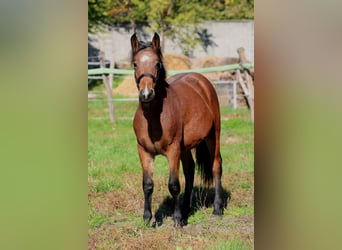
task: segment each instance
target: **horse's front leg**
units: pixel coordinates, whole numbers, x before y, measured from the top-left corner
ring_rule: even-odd
[[[143,217],[146,224],[150,224],[149,223],[152,217],[151,205],[152,201],[152,196],[154,184],[153,183],[154,158],[154,156],[147,152],[145,150],[142,146],[138,144],[138,150],[142,168],[143,173],[143,177],[142,184],[144,195],[144,213]]]
[[[173,217],[175,226],[183,226],[182,223],[182,218],[179,199],[180,190],[181,190],[179,181],[179,177],[180,155],[180,151],[179,147],[175,146],[170,146],[169,149],[166,154],[169,164],[170,171],[168,187],[174,201],[174,212]]]
[[[183,172],[185,177],[185,190],[183,199],[182,212],[182,220],[184,224],[185,225],[186,225],[190,210],[191,198],[193,187],[194,177],[195,167],[195,163],[192,156],[191,151],[183,151],[181,155],[181,160],[183,168]]]

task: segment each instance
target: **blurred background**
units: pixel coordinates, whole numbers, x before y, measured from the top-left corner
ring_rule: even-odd
[[[147,249],[254,249],[254,65],[254,1],[241,0],[223,1],[202,1],[158,0],[98,1],[88,0],[88,7],[88,204],[89,208],[88,223],[88,249],[138,249],[142,246]],[[152,211],[155,216],[163,219],[163,225],[154,230],[142,224],[143,198],[141,187],[141,169],[136,148],[136,140],[132,127],[132,122],[138,102],[138,93],[133,74],[130,38],[135,32],[141,41],[151,41],[155,31],[160,35],[163,59],[168,76],[185,71],[192,71],[204,74],[215,87],[220,102],[221,124],[221,152],[223,164],[222,181],[226,200],[231,197],[224,216],[215,221],[211,216],[211,197],[210,193],[213,189],[204,187],[196,176],[194,185],[192,213],[189,224],[177,234],[171,218],[172,212],[166,183],[169,170],[167,160],[162,156],[156,156],[154,178],[156,191],[153,195]],[[184,176],[180,172],[180,183],[184,191]],[[139,232],[139,237],[132,237],[131,232]]]
[[[254,64],[254,1],[244,0],[222,1],[179,1],[159,0],[139,1],[135,0],[117,1],[100,1],[88,0],[88,69],[104,68],[127,69],[132,69],[131,56],[130,38],[133,33],[137,34],[139,39],[143,41],[150,41],[155,31],[160,35],[165,67],[167,71],[178,70],[193,70],[242,63]],[[255,94],[253,89],[246,82],[246,76],[242,71],[242,78],[245,83],[239,84],[236,74],[237,67],[229,71],[220,69],[204,74],[216,87],[221,105],[235,107],[249,107],[253,105],[251,100],[247,100],[246,96]],[[117,74],[106,76],[100,74],[88,76],[88,99],[105,98],[115,96],[136,97],[137,93],[132,73],[121,73],[116,70]],[[112,91],[107,92],[97,87],[108,80],[108,86]],[[254,69],[249,71],[254,78]]]
[[[1,68],[0,99],[1,187],[0,240],[2,249],[87,249],[88,237],[87,125],[88,89],[86,85],[87,51],[89,43],[88,3],[84,1],[28,1],[13,0],[0,2]],[[255,53],[254,60],[258,73],[255,77],[256,116],[255,121],[255,206],[255,249],[339,249],[341,245],[340,238],[342,201],[341,196],[341,130],[342,124],[341,107],[342,93],[340,72],[342,55],[341,40],[341,1],[270,1],[260,0],[255,6]]]

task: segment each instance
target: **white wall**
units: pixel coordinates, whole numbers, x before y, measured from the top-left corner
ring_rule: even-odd
[[[202,27],[208,30],[208,32],[211,36],[211,40],[216,44],[212,47],[208,47],[207,52],[200,48],[195,50],[194,57],[198,58],[210,56],[223,57],[237,57],[236,49],[244,46],[247,59],[254,62],[254,20],[248,21],[235,21],[213,22],[205,22]],[[130,59],[130,37],[133,33],[125,27],[115,27],[108,31],[96,34],[88,34],[88,56],[96,55],[96,50],[104,50],[109,60],[110,53],[114,53],[115,61],[125,61]],[[180,54],[182,53],[179,47],[167,39],[166,38],[164,54]],[[137,32],[138,36],[143,40],[151,40],[153,33],[146,32],[146,27],[138,27]],[[89,47],[93,47],[90,50]]]

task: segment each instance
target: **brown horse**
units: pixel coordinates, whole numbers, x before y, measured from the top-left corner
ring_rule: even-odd
[[[197,164],[203,180],[208,185],[215,181],[215,194],[213,214],[218,215],[223,215],[223,206],[221,180],[222,170],[222,161],[220,153],[220,120],[219,103],[215,90],[207,78],[197,73],[177,74],[166,81],[166,73],[163,63],[159,37],[156,32],[151,42],[140,42],[134,33],[131,38],[132,54],[132,61],[135,71],[135,79],[139,93],[139,105],[136,112],[133,125],[137,140],[137,146],[143,172],[143,179],[142,183],[145,201],[143,218],[147,224],[152,218],[151,206],[153,186],[154,157],[159,154],[166,156],[168,160],[170,173],[168,187],[174,201],[174,211],[173,218],[176,226],[182,226],[186,224],[190,209],[190,202],[194,178],[195,164],[192,156],[191,149],[196,148],[196,156]],[[185,189],[182,210],[180,208],[179,194],[180,194],[179,172],[180,160],[182,164],[185,177]]]

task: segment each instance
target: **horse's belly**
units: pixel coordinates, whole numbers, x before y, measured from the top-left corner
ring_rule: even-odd
[[[212,120],[202,120],[204,121],[192,122],[190,123],[185,125],[184,129],[184,133],[183,137],[184,141],[184,146],[186,149],[190,149],[195,147],[204,139],[209,135],[210,131],[212,128]]]
[[[170,84],[171,87],[177,97],[179,114],[181,112],[183,127],[182,127],[184,147],[188,149],[195,147],[208,136],[213,127],[215,122],[217,122],[217,113],[219,113],[216,94],[209,81],[201,75],[192,73],[190,74],[183,74],[173,79],[174,83]]]

